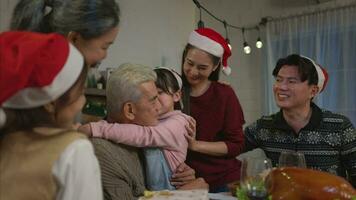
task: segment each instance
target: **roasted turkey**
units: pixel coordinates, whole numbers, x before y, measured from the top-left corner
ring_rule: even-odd
[[[268,192],[272,197],[273,200],[334,200],[336,199],[341,200],[346,200],[356,198],[356,191],[351,184],[341,177],[333,175],[329,173],[308,169],[292,167],[286,167],[284,168],[278,168],[274,169],[270,172],[266,178],[266,183]]]

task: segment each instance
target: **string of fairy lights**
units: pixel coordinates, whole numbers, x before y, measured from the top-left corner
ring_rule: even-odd
[[[200,4],[198,0],[193,0],[194,3],[199,10],[199,20],[197,24],[198,28],[202,28],[204,27],[204,23],[202,20],[202,11],[204,11],[216,20],[222,23],[224,27],[225,31],[225,39],[231,49],[232,48],[228,34],[228,28],[232,28],[236,29],[241,30],[243,39],[243,50],[245,54],[250,54],[252,50],[245,38],[245,31],[250,30],[254,30],[258,31],[258,37],[256,41],[256,48],[260,49],[261,48],[263,47],[263,43],[260,36],[260,26],[264,26],[267,22],[267,18],[262,18],[261,22],[255,26],[245,27],[236,26],[228,23],[226,20],[221,19],[217,17],[211,12],[203,6]]]

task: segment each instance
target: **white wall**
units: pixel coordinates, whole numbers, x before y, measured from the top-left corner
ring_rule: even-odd
[[[9,26],[10,21],[13,8],[14,8],[18,0],[0,0],[0,32],[5,31]]]
[[[191,0],[152,0],[148,1],[138,0],[120,0],[119,3],[122,11],[119,35],[114,45],[110,48],[108,58],[102,63],[102,68],[113,67],[125,62],[132,62],[139,63],[150,66],[160,66],[158,65],[173,66],[179,70],[181,61],[181,55],[188,36],[190,32],[195,26],[195,7]]]

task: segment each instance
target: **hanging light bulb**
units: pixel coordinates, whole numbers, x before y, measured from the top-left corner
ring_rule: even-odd
[[[262,49],[263,44],[259,36],[256,42],[256,47],[260,49],[261,47]]]
[[[250,54],[251,52],[251,48],[246,41],[244,33],[245,29],[243,28],[242,28],[242,34],[244,43],[243,44],[243,49],[245,53],[246,54]]]
[[[232,49],[232,46],[231,46],[229,38],[226,38],[226,41],[231,52]]]
[[[243,46],[245,47],[243,47],[245,54],[250,54],[251,52],[251,48],[246,41],[243,43]]]
[[[232,45],[231,47],[230,41],[228,36],[227,23],[225,20],[223,22],[225,30],[226,39],[225,39],[227,43],[230,50],[231,52],[232,48]]]
[[[256,28],[258,32],[258,37],[256,42],[256,46],[258,49],[262,48],[263,44],[261,40],[260,34],[261,36],[260,31],[260,30],[259,26],[256,26]]]

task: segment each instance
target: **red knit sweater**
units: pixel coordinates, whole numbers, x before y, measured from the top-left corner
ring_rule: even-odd
[[[241,151],[243,147],[243,132],[242,125],[245,123],[242,109],[236,95],[231,87],[217,82],[212,82],[208,90],[202,95],[198,97],[190,97],[191,115],[197,122],[197,140],[207,141],[211,142],[222,141],[226,143],[228,150],[228,154],[221,157],[211,156],[191,151],[188,152],[187,162],[196,172],[199,177],[203,177],[209,184],[211,188],[217,187],[236,180],[239,180],[240,174],[240,162],[235,158]]]

